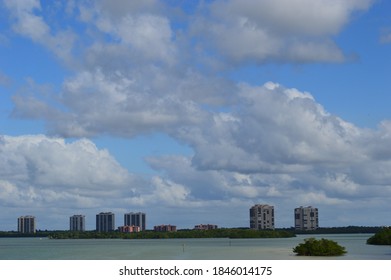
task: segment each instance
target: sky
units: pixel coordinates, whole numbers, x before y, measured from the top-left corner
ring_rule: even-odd
[[[310,205],[319,209],[320,227],[390,225],[391,193],[391,2],[384,0],[218,0],[210,1],[158,0],[122,1],[118,0],[70,1],[2,0],[0,8],[0,230],[16,230],[18,216],[35,215],[38,230],[69,229],[69,215],[85,214],[87,230],[95,229],[95,215],[106,210],[116,214],[116,226],[123,226],[123,213],[145,211],[149,230],[159,224],[172,224],[180,228],[192,228],[197,224],[215,224],[221,227],[249,227],[249,208],[255,204],[267,204],[275,206],[275,227],[293,227],[293,208]]]

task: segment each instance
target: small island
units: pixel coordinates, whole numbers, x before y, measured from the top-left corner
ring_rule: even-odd
[[[374,235],[367,240],[367,244],[374,245],[391,245],[391,228],[389,227],[385,227],[387,228],[384,228],[379,231]]]
[[[337,256],[344,255],[346,252],[345,248],[341,246],[335,241],[322,238],[322,239],[318,240],[314,238],[309,238],[304,240],[305,242],[300,244],[293,249],[293,252],[300,256]]]

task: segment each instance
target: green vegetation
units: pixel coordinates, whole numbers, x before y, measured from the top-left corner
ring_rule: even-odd
[[[384,228],[371,237],[367,240],[367,244],[376,245],[391,245],[391,228],[389,227],[385,228]]]
[[[382,228],[383,227],[367,226],[347,226],[345,227],[337,227],[319,228],[315,230],[311,231],[303,231],[292,229],[296,234],[354,234],[358,233],[365,234],[372,234],[377,232],[381,230]]]
[[[323,238],[319,240],[313,238],[309,238],[304,240],[305,242],[300,244],[293,249],[293,252],[301,256],[339,256],[345,254],[346,252],[345,248],[341,246],[335,241],[329,240]]]
[[[10,231],[6,232],[0,232],[0,238],[5,237],[9,238],[12,237],[46,237],[50,234],[49,233],[48,231],[38,231],[35,233],[22,233],[14,231]]]
[[[73,232],[69,231],[59,232],[55,232],[49,235],[49,238],[56,239],[100,239],[104,238],[141,239],[155,239],[178,238],[286,238],[295,236],[293,232],[274,230],[268,230],[262,231],[247,229],[216,229],[212,230],[183,230],[175,232],[165,232],[145,231],[137,233],[106,232],[87,231],[85,232]]]
[[[132,238],[136,239],[149,238],[155,239],[170,238],[253,238],[269,238],[292,237],[298,234],[344,234],[365,233],[369,233],[373,234],[384,230],[384,227],[349,226],[345,227],[341,227],[319,228],[313,231],[299,231],[292,228],[282,228],[274,230],[265,230],[263,231],[251,230],[247,228],[231,228],[202,231],[203,230],[180,230],[176,232],[156,232],[148,230],[140,233],[121,233],[117,232],[101,233],[95,231],[77,232],[72,232],[65,230],[39,230],[34,234],[24,234],[14,231],[0,232],[0,237],[43,237],[75,239],[89,238],[93,239],[98,238],[124,238],[128,239]],[[375,244],[371,240],[368,244]]]

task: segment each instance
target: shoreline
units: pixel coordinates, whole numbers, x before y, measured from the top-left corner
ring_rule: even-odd
[[[0,238],[6,237],[10,238],[33,237],[42,238],[47,237],[53,239],[163,239],[194,238],[228,238],[232,239],[243,238],[289,238],[297,235],[326,234],[343,234],[356,233],[375,234],[385,228],[383,227],[351,226],[346,227],[341,227],[321,228],[311,231],[301,231],[290,228],[283,228],[271,230],[255,230],[247,228],[225,228],[206,230],[183,229],[173,232],[161,232],[150,230],[132,233],[122,233],[117,231],[107,232],[98,232],[94,230],[81,232],[65,230],[39,230],[33,234],[25,234],[14,231],[0,231]]]

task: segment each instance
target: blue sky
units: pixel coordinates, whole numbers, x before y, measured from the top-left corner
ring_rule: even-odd
[[[384,0],[274,0],[252,1],[248,0],[184,1],[19,1],[3,0],[0,5],[0,203],[0,230],[15,230],[17,216],[36,215],[39,229],[67,229],[69,215],[86,214],[88,229],[94,229],[95,214],[102,211],[115,212],[117,226],[122,225],[123,214],[132,211],[146,211],[149,229],[158,224],[175,224],[179,228],[192,228],[195,224],[210,223],[225,227],[249,226],[248,210],[253,204],[262,203],[275,205],[277,227],[292,227],[294,207],[310,205],[319,207],[320,226],[373,225],[389,225],[391,190],[391,112],[389,108],[391,101],[391,3]]]

